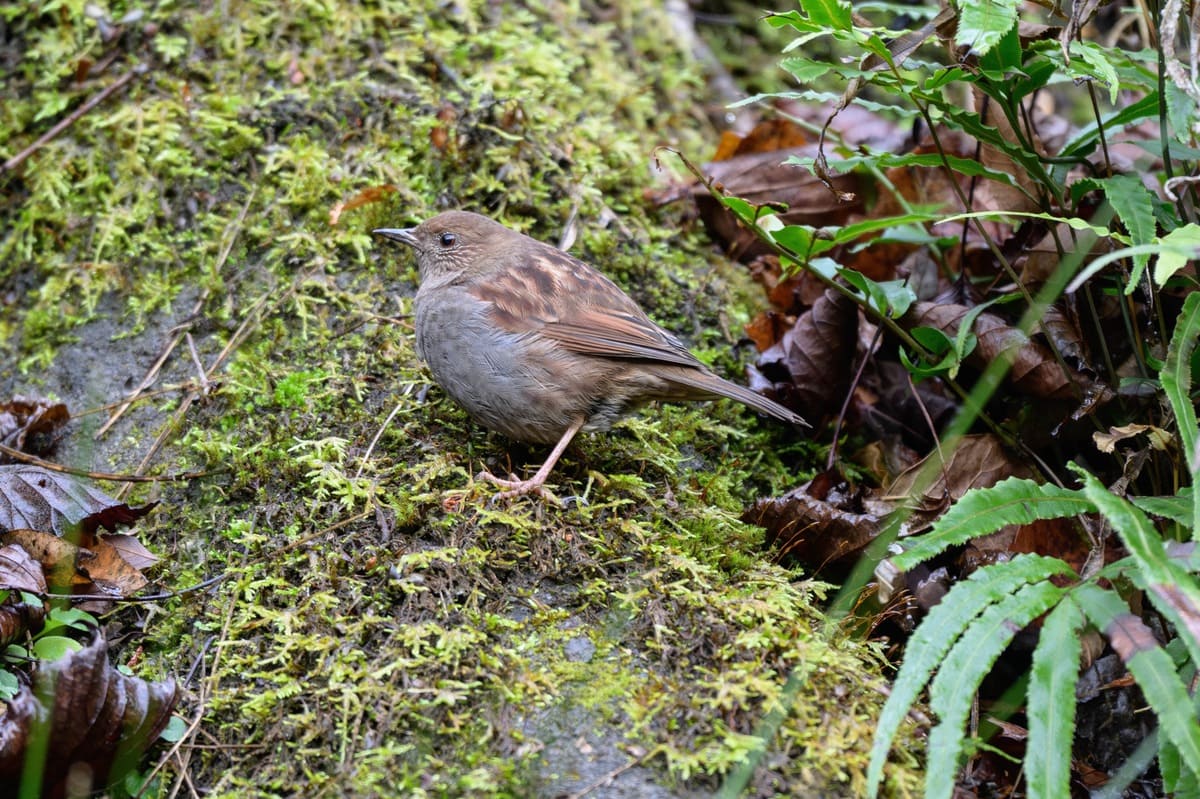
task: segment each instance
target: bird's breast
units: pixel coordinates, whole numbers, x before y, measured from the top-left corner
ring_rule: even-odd
[[[433,291],[419,290],[414,304],[417,353],[429,366],[435,381],[479,423],[510,438],[533,443],[554,443],[577,418],[590,416],[598,393],[605,392],[605,366],[594,359],[581,358],[534,331],[510,332],[497,325],[490,303],[483,301],[464,288],[442,284]]]

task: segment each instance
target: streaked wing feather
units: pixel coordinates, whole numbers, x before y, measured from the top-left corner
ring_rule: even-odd
[[[536,333],[556,341],[574,352],[618,359],[642,360],[696,367],[702,366],[679,341],[653,323],[629,297],[607,278],[585,263],[546,245],[517,268],[500,271],[490,280],[471,287],[472,293],[492,306],[491,315],[498,326],[513,333]]]
[[[573,351],[618,359],[646,360],[695,367],[700,365],[695,357],[678,342],[655,326],[652,322],[593,312],[578,323],[556,322],[546,324],[541,332]]]

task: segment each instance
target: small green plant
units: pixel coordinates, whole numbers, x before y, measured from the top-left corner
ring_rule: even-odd
[[[867,219],[833,227],[784,222],[778,205],[750,203],[705,180],[712,194],[773,249],[787,269],[804,270],[856,303],[897,346],[898,357],[914,380],[941,380],[962,402],[950,425],[936,432],[943,454],[981,420],[1012,449],[1029,455],[1044,480],[1011,479],[966,493],[926,534],[909,539],[891,564],[901,571],[1000,527],[1043,519],[1085,517],[1114,534],[1128,555],[1117,562],[1076,571],[1059,557],[1029,554],[977,570],[935,606],[913,635],[879,726],[868,777],[869,793],[879,793],[892,738],[925,689],[938,721],[929,738],[927,797],[950,797],[967,746],[965,726],[978,689],[1018,630],[1043,620],[1027,686],[1028,737],[1023,775],[1030,797],[1068,796],[1082,634],[1087,627],[1099,631],[1123,660],[1159,723],[1159,733],[1132,756],[1128,770],[1136,776],[1156,756],[1167,791],[1193,795],[1200,790],[1200,724],[1188,686],[1200,663],[1200,559],[1170,538],[1199,538],[1196,483],[1200,460],[1191,378],[1200,320],[1195,278],[1184,269],[1200,254],[1200,232],[1192,196],[1175,200],[1176,175],[1190,171],[1198,132],[1195,93],[1159,65],[1175,61],[1174,10],[1145,22],[1155,46],[1131,51],[1082,39],[1083,19],[1067,19],[1056,37],[1027,37],[1018,24],[1023,7],[1011,2],[956,3],[948,7],[851,6],[836,0],[800,0],[797,10],[768,14],[767,24],[796,34],[780,65],[804,88],[748,98],[744,103],[781,100],[831,105],[833,117],[852,104],[899,123],[920,120],[932,146],[899,154],[841,142],[829,123],[819,129],[819,154],[787,159],[830,186],[839,172],[858,171],[886,198]],[[1070,370],[1059,344],[1046,335],[1046,318],[1058,303],[1080,310],[1108,386],[1165,394],[1166,403],[1124,401],[1080,407],[1079,417],[1119,426],[1133,421],[1169,431],[1173,414],[1179,445],[1154,451],[1155,466],[1123,482],[1128,499],[1105,488],[1105,463],[1069,453],[1059,460],[1038,457],[992,403],[1027,342],[1041,334],[1051,354],[1039,360],[1061,376],[1062,394],[1084,399],[1097,385]],[[914,312],[919,297],[909,282],[872,280],[841,262],[866,239],[920,241],[940,272],[943,297],[952,285],[963,309],[952,326],[930,327]],[[1030,102],[1039,91],[1081,98],[1074,129],[1048,154]],[[1122,174],[1110,148],[1118,134],[1155,154],[1161,195],[1147,188],[1144,174]],[[893,180],[897,168],[911,175],[935,168],[949,179],[933,205],[916,203]],[[1046,245],[1048,266],[1032,270],[995,231],[996,222]],[[1169,625],[1170,642],[1158,642],[1135,609],[1142,594]],[[962,268],[967,233],[985,245],[994,274]],[[908,31],[871,25],[864,14],[912,19]],[[978,355],[1002,324],[1009,342]],[[1121,314],[1106,318],[1096,309],[1102,301],[1119,305]],[[979,291],[980,272],[1006,292]],[[1005,397],[1035,416],[1037,401]],[[1134,375],[1113,366],[1122,357],[1138,365]],[[944,237],[948,221],[959,224],[962,237]],[[949,48],[924,47],[938,35]],[[930,483],[918,479],[914,497]]]
[[[1200,726],[1188,685],[1200,662],[1200,562],[1194,546],[1173,546],[1160,535],[1147,512],[1167,518],[1194,543],[1197,537],[1196,492],[1186,488],[1172,497],[1127,500],[1114,495],[1095,477],[1076,466],[1083,487],[1073,490],[1012,477],[992,487],[969,492],[925,534],[892,559],[896,568],[907,569],[953,546],[1012,524],[1097,513],[1117,534],[1130,556],[1082,576],[1060,559],[1029,555],[979,570],[958,585],[929,613],[910,642],[892,694],[882,715],[868,777],[873,796],[878,789],[891,738],[926,684],[930,686],[930,702],[940,721],[931,733],[927,797],[951,796],[963,741],[963,727],[977,688],[1017,630],[1046,613],[1027,689],[1029,728],[1024,776],[1030,797],[1068,796],[1081,632],[1089,625],[1102,633],[1124,661],[1161,725],[1160,733],[1141,754],[1143,768],[1150,755],[1157,754],[1167,791],[1193,793],[1200,787]],[[1179,435],[1194,484],[1200,471],[1196,411],[1190,398],[1191,360],[1200,332],[1200,294],[1192,293],[1187,300],[1159,378],[1179,425]],[[1145,596],[1172,625],[1182,647],[1163,646],[1128,604],[1132,589]]]
[[[37,633],[28,636],[25,641],[10,643],[4,648],[0,665],[0,701],[11,701],[21,689],[21,681],[14,669],[31,662],[42,660],[55,660],[70,652],[79,651],[83,646],[71,632],[82,635],[90,634],[99,627],[98,620],[91,614],[77,608],[67,607],[52,607],[46,613],[42,627]],[[44,604],[38,596],[20,591],[20,601],[32,607],[41,608]],[[12,592],[4,591],[0,593],[0,606],[6,602]]]

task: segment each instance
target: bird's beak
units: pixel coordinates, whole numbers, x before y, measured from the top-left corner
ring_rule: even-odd
[[[413,229],[380,228],[372,231],[373,234],[384,238],[402,243],[415,248],[417,245],[417,240]]]

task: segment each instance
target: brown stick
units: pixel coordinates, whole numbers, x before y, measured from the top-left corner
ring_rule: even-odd
[[[93,108],[130,82],[133,78],[145,71],[143,67],[137,67],[123,75],[107,87],[91,97],[78,108],[59,122],[25,149],[9,159],[0,166],[0,172],[6,172],[11,171],[25,161],[28,157],[51,141]]]
[[[44,460],[28,453],[0,444],[0,453],[16,461],[40,467],[52,471],[93,479],[127,483],[175,482],[195,479],[214,473],[210,471],[165,475],[122,474],[99,472],[75,468]]]

